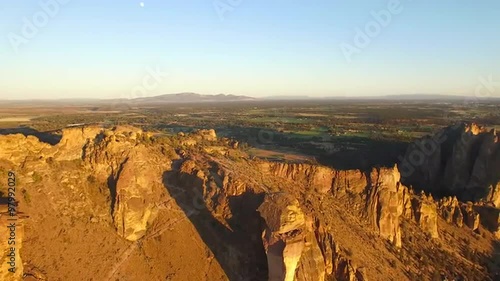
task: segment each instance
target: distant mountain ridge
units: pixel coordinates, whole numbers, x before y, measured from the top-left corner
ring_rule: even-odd
[[[202,102],[223,102],[242,101],[246,101],[255,100],[255,98],[246,96],[238,95],[226,94],[208,95],[196,94],[198,93],[184,92],[186,93],[166,94],[156,96],[132,99],[131,101],[137,103],[159,103],[163,102],[174,103],[179,103]]]
[[[95,105],[114,105],[125,104],[137,106],[151,104],[201,103],[213,103],[236,102],[259,100],[249,96],[226,94],[206,95],[188,92],[183,93],[167,94],[152,96],[133,98],[129,99],[125,98],[101,99],[83,98],[48,99],[15,100],[14,99],[4,100],[0,99],[0,107],[13,106],[48,106],[52,105],[65,106],[80,106],[84,105],[88,106]]]
[[[259,97],[253,97],[241,95],[225,94],[208,95],[189,92],[181,92],[183,93],[166,94],[134,98],[113,98],[109,99],[87,98],[40,99],[22,99],[18,100],[14,99],[0,99],[0,106],[23,105],[35,104],[40,105],[62,104],[79,105],[85,104],[89,105],[94,104],[125,103],[138,105],[142,104],[175,103],[233,102],[256,101],[304,101],[308,100],[312,101],[333,100],[346,101],[350,100],[354,101],[371,100],[410,101],[429,101],[438,102],[447,101],[454,102],[463,100],[480,102],[483,101],[496,101],[500,100],[500,96],[489,96],[483,97],[437,94],[412,94],[390,95],[368,96],[322,96],[322,97],[302,95],[279,95]]]

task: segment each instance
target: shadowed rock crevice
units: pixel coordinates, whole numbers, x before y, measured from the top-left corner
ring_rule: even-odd
[[[117,171],[116,172],[116,173],[112,172],[109,176],[107,180],[107,184],[110,194],[110,207],[111,215],[115,214],[114,213],[115,204],[117,199],[117,193],[116,186],[118,178],[119,178],[124,166],[128,159],[124,159],[126,160],[119,166]]]
[[[403,155],[408,146],[408,142],[385,140],[375,140],[370,138],[354,137],[343,140],[332,140],[332,145],[346,148],[354,145],[353,149],[344,149],[324,155],[321,155],[317,161],[324,165],[329,166],[335,169],[343,170],[360,169],[364,171],[370,171],[372,167],[390,167],[397,163],[400,156]]]
[[[262,195],[246,192],[240,195],[218,199],[221,205],[217,206],[228,211],[228,218],[220,217],[216,218],[210,210],[213,206],[208,206],[204,198],[205,192],[205,181],[197,175],[181,171],[171,171],[164,173],[164,185],[170,195],[184,212],[216,259],[230,280],[239,281],[252,281],[265,280],[267,276],[266,258],[260,237],[261,221],[256,210],[262,201]]]
[[[16,128],[0,129],[0,135],[22,134],[26,137],[31,136],[38,138],[40,142],[52,145],[53,146],[58,144],[62,138],[62,136],[53,132],[41,132],[29,127],[18,127]]]

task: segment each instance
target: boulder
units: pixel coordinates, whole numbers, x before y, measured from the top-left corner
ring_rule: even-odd
[[[213,129],[204,129],[202,130],[197,130],[199,131],[195,132],[195,135],[201,136],[202,139],[208,141],[215,141],[217,140],[217,136],[215,130]]]

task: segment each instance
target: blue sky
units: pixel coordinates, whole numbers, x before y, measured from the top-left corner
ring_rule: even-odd
[[[95,98],[136,97],[138,93],[149,95],[182,92],[213,94],[223,93],[256,96],[285,95],[332,96],[363,96],[423,93],[472,95],[481,77],[493,76],[494,81],[500,81],[500,0],[478,1],[443,0],[437,1],[401,0],[396,14],[387,8],[393,0],[380,1],[286,0],[146,0],[142,1],[126,0],[63,0],[51,9],[53,15],[48,15],[41,3],[58,3],[53,0],[1,0],[0,8],[0,99],[62,98],[83,97]],[[355,35],[373,22],[380,27],[366,46],[355,45]],[[389,12],[391,19],[382,26],[371,13]],[[341,46],[343,42],[358,49],[348,61]],[[26,23],[25,19],[36,28],[37,32],[23,33]],[[160,79],[150,80],[151,71],[161,72]],[[44,22],[44,12],[48,19]]]

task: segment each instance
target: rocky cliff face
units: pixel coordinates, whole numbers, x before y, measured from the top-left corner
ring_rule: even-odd
[[[266,227],[263,232],[263,242],[267,256],[269,275],[269,281],[291,281],[295,280],[295,274],[298,264],[301,259],[305,246],[305,238],[307,234],[312,229],[307,229],[305,216],[299,205],[298,200],[292,197],[282,193],[270,194],[266,196],[264,201],[258,210],[260,214],[266,222]]]
[[[322,269],[324,264],[325,272],[325,276],[336,278],[338,280],[361,281],[366,281],[368,280],[363,267],[357,267],[352,260],[347,257],[346,254],[342,253],[338,244],[331,233],[326,230],[320,222],[316,222],[316,226],[315,233],[318,245],[321,251],[323,262],[319,268]],[[306,271],[301,274],[299,272],[298,276],[304,276],[303,279],[297,279],[300,280],[329,280],[327,279],[321,279],[322,275],[313,275],[310,277],[316,276],[321,278],[305,278],[307,275]],[[307,261],[306,257],[303,261]]]
[[[340,201],[346,201],[352,213],[365,218],[371,223],[373,227],[378,229],[380,236],[389,240],[397,247],[401,247],[401,234],[400,223],[403,218],[415,218],[426,231],[432,232],[432,236],[437,238],[437,212],[435,203],[421,203],[426,202],[414,197],[410,190],[400,182],[400,174],[397,167],[389,168],[375,168],[369,173],[364,173],[358,170],[337,171],[332,169],[302,164],[265,163],[260,166],[264,173],[270,173],[274,176],[280,177],[306,185],[323,194],[327,193]]]
[[[267,256],[269,275],[268,281],[294,281],[313,281],[326,280],[327,276],[342,280],[362,281],[368,279],[364,275],[362,269],[355,269],[350,260],[342,255],[331,234],[326,231],[319,222],[303,212],[297,199],[290,195],[282,192],[282,193],[267,194],[258,211],[265,221],[265,226],[262,237]]]
[[[161,200],[164,188],[161,179],[166,165],[159,160],[152,157],[146,157],[149,153],[148,149],[143,146],[139,146],[131,151],[117,173],[116,178],[116,191],[113,208],[113,220],[116,228],[119,234],[128,240],[135,241],[144,236],[146,232],[148,224],[152,224],[158,213],[157,205]]]
[[[500,207],[499,189],[500,175],[500,151],[499,134],[494,130],[489,130],[474,123],[470,124],[461,124],[446,128],[432,136],[423,138],[410,146],[401,161],[400,165],[402,172],[402,183],[441,196],[455,196],[462,201],[486,201],[492,203],[495,207]]]
[[[472,271],[474,277],[469,280],[482,280],[490,275],[479,270],[481,264],[462,258],[463,239],[455,239],[449,248],[447,239],[457,233],[484,246],[499,232],[500,212],[489,202],[461,202],[459,197],[447,197],[437,201],[428,193],[416,193],[404,184],[403,169],[399,166],[374,168],[369,171],[351,170],[337,170],[317,165],[281,163],[230,157],[237,147],[234,142],[218,139],[214,130],[205,130],[160,141],[148,133],[133,127],[102,128],[90,127],[63,130],[60,143],[53,145],[44,143],[35,138],[18,135],[0,136],[0,168],[8,167],[18,171],[22,182],[20,204],[34,216],[25,223],[30,237],[20,254],[27,264],[28,275],[49,279],[85,279],[111,280],[149,276],[153,279],[186,280],[279,280],[316,281],[339,280],[386,280],[388,275],[396,280],[411,280],[416,273],[419,279],[429,279],[430,272],[441,270],[451,278],[458,278]],[[458,177],[447,176],[446,169],[459,169],[458,160],[450,160],[453,168],[431,169],[442,162],[441,153],[447,154],[446,147],[439,147],[441,152],[425,159],[428,169],[420,173],[430,179],[459,182]],[[479,162],[490,164],[494,140],[487,145],[480,142],[466,147],[478,147],[476,160],[471,171],[475,178],[481,176]],[[422,265],[423,261],[435,257],[454,265],[454,272],[444,265]],[[94,261],[88,251],[104,256],[103,265],[92,268]],[[471,127],[466,134],[477,137],[491,132]],[[494,197],[497,191],[493,188],[485,198]],[[50,261],[70,257],[55,265]],[[481,182],[470,177],[468,183]]]
[[[89,141],[93,141],[99,133],[100,133],[104,130],[98,127],[83,127],[81,128],[70,128],[62,130],[62,137],[60,141],[54,148],[56,150],[54,154],[57,160],[73,160],[82,158],[82,149]],[[119,130],[123,130],[123,127],[119,127],[114,131],[118,133]]]
[[[35,157],[46,154],[51,154],[51,146],[45,143],[41,143],[36,137],[32,136],[25,136],[21,134],[15,134],[17,135],[0,136],[0,158],[15,163],[22,163],[29,157]]]
[[[400,221],[404,212],[407,207],[408,195],[408,190],[400,182],[400,176],[397,167],[387,169],[373,169],[370,175],[370,185],[366,199],[366,214],[374,226],[378,226],[380,236],[387,239],[396,245],[396,247],[401,247],[401,238]]]
[[[463,203],[459,202],[456,197],[444,197],[438,203],[439,213],[447,223],[454,224],[459,227],[463,227],[466,226],[474,231],[478,230],[481,225],[493,233],[495,237],[500,238],[500,231],[499,219],[500,209],[494,207],[490,205],[485,205],[481,203],[475,203],[471,202]]]
[[[425,194],[422,194],[420,198],[414,198],[412,203],[414,211],[416,221],[422,230],[433,238],[439,238],[437,221],[438,221],[437,205],[433,200],[432,196],[427,197]]]
[[[160,197],[164,192],[162,177],[163,172],[168,169],[171,162],[169,159],[161,159],[161,148],[151,148],[141,143],[141,139],[150,139],[150,135],[144,134],[141,130],[131,127],[120,127],[105,131],[100,127],[67,128],[62,131],[62,137],[60,142],[53,146],[39,141],[36,137],[19,135],[9,136],[0,136],[0,156],[14,163],[24,163],[28,160],[39,159],[51,159],[51,161],[83,161],[84,166],[98,182],[107,182],[111,198],[111,214],[116,228],[119,234],[129,240],[134,241],[144,236],[147,224],[152,222],[156,214],[155,204],[161,201]],[[32,169],[41,164],[36,164]],[[46,166],[39,169],[47,169]]]
[[[100,134],[94,139],[89,140],[83,148],[83,159],[90,167],[94,175],[102,180],[106,180],[111,194],[111,211],[115,227],[120,235],[131,241],[135,241],[144,236],[148,224],[151,224],[157,215],[157,205],[161,200],[164,190],[162,179],[163,172],[170,167],[171,159],[160,159],[163,151],[149,147],[142,143],[139,139],[150,139],[150,135],[144,134],[141,130],[135,129],[118,128],[113,131],[108,131]]]
[[[500,240],[500,209],[489,206],[484,206],[480,205],[473,207],[474,211],[478,213],[479,215],[480,224],[493,233],[496,238]],[[478,224],[474,220],[474,225]],[[478,217],[475,214],[474,218]]]
[[[312,188],[316,191],[320,193],[326,193],[331,189],[332,185],[333,176],[334,170],[324,167],[305,164],[298,164],[274,163],[270,164],[268,163],[264,163],[260,166],[264,173],[268,173],[273,175],[287,178],[291,180],[306,184]]]

